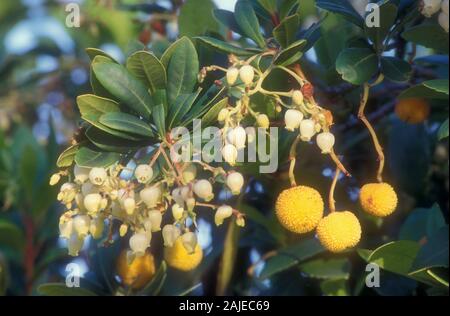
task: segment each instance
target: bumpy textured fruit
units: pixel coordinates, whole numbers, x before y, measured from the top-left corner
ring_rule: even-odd
[[[127,251],[123,250],[118,259],[117,266],[117,271],[122,280],[123,284],[130,287],[134,289],[140,289],[144,287],[153,277],[155,273],[155,264],[153,255],[147,253],[141,257],[137,257],[128,265],[127,258]]]
[[[166,261],[168,265],[176,269],[183,271],[190,271],[194,269],[199,265],[202,260],[203,256],[203,252],[199,244],[195,245],[195,250],[193,253],[189,254],[184,245],[181,237],[178,237],[172,247],[165,248],[164,255]]]
[[[321,220],[317,228],[317,236],[322,245],[331,252],[337,253],[356,246],[360,240],[361,234],[361,227],[358,219],[352,212],[346,211],[339,212],[334,212],[328,215]]]
[[[430,111],[430,106],[425,100],[417,98],[409,98],[407,99],[403,99],[398,102],[395,107],[395,112],[401,120],[411,124],[416,124],[420,123],[424,121],[428,118]]]
[[[360,191],[360,202],[363,210],[372,215],[379,217],[384,217],[389,215],[395,211],[398,201],[397,195],[393,188],[389,184],[385,183],[370,183],[363,186]]]
[[[324,205],[322,198],[319,193],[315,189],[305,186],[297,186],[283,191],[279,196],[276,202],[276,215],[281,225],[290,231],[297,233],[304,233],[309,232],[315,229],[323,215]]]

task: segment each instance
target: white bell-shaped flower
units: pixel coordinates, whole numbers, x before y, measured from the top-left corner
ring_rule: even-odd
[[[236,147],[234,145],[230,144],[226,144],[221,150],[222,156],[225,162],[226,162],[232,166],[234,166],[238,157],[238,151]]]
[[[333,134],[329,132],[323,132],[319,134],[318,134],[316,138],[316,141],[318,146],[321,150],[323,154],[327,154],[330,153],[333,147],[335,142],[335,138]]]
[[[105,169],[96,167],[97,168],[92,168],[89,173],[89,179],[93,185],[101,185],[106,181],[107,177],[107,173]]]
[[[233,210],[231,206],[226,205],[222,205],[216,210],[214,219],[217,226],[223,224],[224,220],[230,217],[231,217]]]
[[[292,93],[292,100],[295,105],[302,105],[303,103],[304,98],[303,93],[299,90],[294,90]]]
[[[212,184],[207,180],[206,179],[203,179],[196,181],[194,185],[194,193],[200,198],[206,201],[208,201],[212,200],[214,196]]]
[[[74,177],[75,177],[74,181],[79,184],[82,184],[86,182],[89,178],[90,168],[82,167],[75,165],[74,168]]]
[[[226,179],[226,183],[228,187],[233,195],[237,195],[241,193],[242,188],[244,184],[244,178],[241,173],[237,172],[233,172],[228,175]]]
[[[183,245],[187,252],[190,254],[194,253],[198,242],[196,233],[191,232],[186,232],[180,237]]]
[[[87,215],[78,215],[73,218],[73,228],[75,232],[77,232],[80,237],[84,237],[85,236],[89,233],[90,225],[90,217]]]
[[[240,68],[239,73],[240,78],[242,82],[246,85],[251,85],[249,84],[253,83],[254,75],[255,75],[253,67],[249,65],[244,65],[244,66]]]
[[[190,164],[189,164],[183,169],[182,174],[183,181],[186,183],[190,183],[191,182],[196,178],[197,174],[197,166],[196,168],[195,164],[192,163]]]
[[[84,238],[75,233],[72,233],[72,234],[68,240],[67,244],[69,256],[78,256],[79,252],[82,248],[84,243]]]
[[[156,232],[161,230],[162,217],[162,213],[158,210],[150,210],[148,213],[148,219],[150,220],[151,224],[151,232]]]
[[[184,209],[183,207],[176,203],[172,206],[172,215],[176,222],[177,221],[178,221],[183,217]]]
[[[246,140],[247,137],[245,129],[241,126],[236,127],[228,130],[227,135],[227,139],[229,143],[233,145],[238,149],[240,149],[245,148]]]
[[[177,238],[180,236],[181,232],[179,228],[173,225],[165,225],[162,230],[162,234],[165,248],[166,247],[172,247]]]
[[[304,116],[303,113],[298,110],[292,109],[288,109],[290,110],[287,110],[284,117],[285,123],[285,128],[290,131],[293,131],[299,127],[302,121]]]
[[[83,202],[84,208],[91,214],[95,214],[100,210],[102,202],[102,196],[98,193],[90,193],[85,196]]]
[[[151,179],[153,176],[153,170],[150,166],[150,165],[145,164],[141,164],[137,166],[134,172],[135,177],[139,183],[143,183],[144,184],[151,180]]]
[[[227,70],[226,75],[226,77],[228,85],[233,85],[236,81],[239,75],[239,70],[235,67],[231,67]]]
[[[300,135],[302,140],[305,141],[310,141],[311,139],[315,134],[316,133],[315,128],[315,123],[313,120],[309,119],[304,119],[300,124]]]
[[[104,218],[101,216],[97,216],[97,217],[91,220],[90,225],[89,231],[90,233],[94,239],[98,239],[102,237],[103,232],[104,228]]]
[[[135,199],[131,197],[127,197],[122,201],[123,207],[125,211],[128,215],[132,215],[134,212],[136,207],[136,203]]]
[[[144,189],[140,191],[140,196],[141,200],[145,203],[147,207],[152,208],[153,208],[160,203],[162,197],[162,193],[161,189],[159,185],[155,185],[155,186],[144,188]]]
[[[145,254],[146,249],[150,246],[151,236],[150,234],[150,236],[144,233],[134,233],[130,238],[129,243],[130,248],[136,255],[137,256],[141,256]]]

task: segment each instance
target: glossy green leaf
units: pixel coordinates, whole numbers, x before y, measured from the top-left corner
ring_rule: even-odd
[[[167,125],[169,129],[175,126],[180,123],[183,117],[188,113],[199,94],[199,91],[198,93],[184,94],[178,96],[174,104],[170,107],[168,116],[167,117],[169,121]]]
[[[228,226],[227,231],[224,242],[224,246],[219,266],[219,269],[217,277],[216,294],[220,296],[227,294],[227,290],[229,286],[231,279],[233,275],[238,247],[239,238],[240,234],[240,230],[238,226],[232,221],[228,221]]]
[[[238,0],[235,6],[235,15],[236,21],[244,34],[255,42],[258,46],[262,48],[266,46],[264,39],[261,33],[260,25],[257,18],[256,14],[249,0]]]
[[[303,50],[306,46],[307,43],[306,40],[299,40],[290,45],[279,53],[279,55],[275,57],[274,62],[274,64],[281,66],[288,66],[299,61],[303,54]]]
[[[67,285],[63,283],[49,283],[45,284],[41,284],[37,289],[38,293],[45,296],[97,296],[97,294],[87,289],[79,287],[67,287]]]
[[[173,52],[169,62],[168,71],[168,76],[167,95],[169,106],[173,105],[177,97],[182,94],[191,93],[196,85],[197,83],[197,78],[199,70],[199,63],[197,53],[195,48],[191,41],[188,39],[179,44]]]
[[[195,36],[202,35],[208,32],[219,32],[219,26],[218,22],[214,19],[213,12],[215,6],[213,0],[188,0],[183,3],[178,17],[178,21],[180,36],[187,36],[191,37]]]
[[[112,129],[127,133],[130,133],[147,137],[153,137],[153,133],[151,127],[146,123],[140,119],[132,115],[126,113],[114,112],[110,112],[112,113],[107,113],[100,116],[99,121],[102,124]]]
[[[313,278],[326,279],[348,279],[350,275],[350,268],[351,268],[349,260],[345,258],[335,258],[330,260],[323,259],[319,259],[313,260],[300,264],[300,270],[304,273]]]
[[[338,0],[316,0],[316,6],[327,11],[341,15],[346,19],[356,25],[362,28],[364,24],[364,20],[348,1]]]
[[[105,168],[110,166],[117,162],[120,158],[120,154],[116,153],[111,153],[95,151],[91,149],[86,147],[81,147],[76,154],[75,159],[76,164],[82,167],[86,167],[90,168],[97,167],[103,167]]]
[[[438,140],[442,140],[449,137],[449,119],[447,119],[440,127],[438,131]]]
[[[228,28],[232,31],[238,34],[242,34],[243,33],[241,29],[237,23],[234,15],[233,12],[221,9],[215,9],[213,12],[214,17],[224,26]]]
[[[428,238],[426,242],[420,249],[417,255],[411,268],[411,271],[415,271],[423,269],[428,269],[436,267],[449,267],[449,230],[448,226],[444,226]]]
[[[118,137],[102,130],[94,126],[90,126],[85,133],[86,137],[95,145],[102,150],[110,152],[125,153],[132,149],[136,149],[140,147],[143,147],[149,144],[149,141],[133,141],[126,139]]]
[[[102,62],[98,63],[93,62],[93,70],[97,78],[102,85],[121,102],[127,105],[132,110],[141,116],[148,119],[151,114],[152,100],[144,85],[138,80],[133,77],[123,66],[111,63],[106,63]]]
[[[300,241],[299,243],[280,249],[274,257],[269,258],[266,262],[265,266],[261,273],[260,278],[264,279],[286,270],[292,267],[296,266],[303,261],[308,259],[324,251],[323,247],[322,247],[317,239],[313,238]]]
[[[159,104],[154,107],[154,110],[152,114],[154,125],[155,123],[159,135],[161,139],[165,138],[166,130],[166,124],[165,120],[166,116],[165,112],[165,108],[163,104]]]
[[[374,76],[378,69],[378,62],[376,54],[372,50],[363,48],[347,48],[342,51],[339,55],[336,61],[336,68],[337,72],[341,75],[344,80],[356,85],[362,84],[370,80]]]
[[[267,12],[271,14],[275,14],[277,10],[277,0],[257,0],[258,2]]]
[[[346,296],[350,295],[350,292],[348,286],[348,281],[345,279],[332,279],[328,280],[325,280],[321,282],[320,287],[324,295],[329,296]]]
[[[97,48],[86,48],[85,50],[91,61],[92,61],[98,56],[102,56],[116,63],[118,63],[114,58],[102,50]]]
[[[379,25],[371,27],[370,28],[366,22],[364,25],[364,29],[367,36],[372,42],[375,50],[380,54],[382,53],[384,46],[383,47],[384,41],[396,19],[398,10],[396,5],[388,1],[386,1],[379,6]],[[373,14],[372,12],[368,14]]]
[[[0,248],[6,247],[10,247],[12,249],[18,250],[22,250],[25,245],[25,236],[23,231],[16,224],[5,219],[0,219]]]
[[[224,53],[229,54],[233,54],[237,56],[250,56],[255,54],[255,52],[244,49],[228,43],[211,37],[205,36],[201,36],[203,37],[197,37],[195,38],[201,42],[199,43],[201,43],[218,51]]]
[[[411,240],[419,242],[424,240],[438,231],[438,230],[446,225],[446,223],[439,205],[435,204],[430,208],[418,208],[412,211],[408,216],[402,225],[400,229],[399,235],[399,239],[404,240]]]
[[[406,30],[402,33],[402,37],[407,41],[433,49],[448,54],[449,50],[449,36],[438,23],[432,22],[427,22],[414,26]]]
[[[116,63],[114,60],[108,57],[104,54],[101,54],[93,56],[92,62],[90,68],[90,83],[94,94],[98,96],[103,97],[110,99],[114,99],[114,96],[101,84],[93,70],[93,66],[95,62],[107,62]]]
[[[94,95],[90,94],[84,94],[86,95],[81,95],[77,97],[77,104],[82,117],[84,116],[95,117],[97,118],[106,113],[115,112],[120,112],[120,109],[118,103],[112,100]]]
[[[71,166],[74,160],[74,159],[79,147],[78,144],[69,147],[62,152],[58,158],[56,163],[59,168],[62,168]]]
[[[179,46],[184,46],[189,45],[190,40],[185,35],[170,45],[164,52],[160,59],[162,63],[166,70],[168,70],[169,62],[173,54]]]
[[[416,98],[435,99],[448,100],[449,90],[449,79],[436,79],[434,80],[425,81],[419,84],[405,90],[399,96],[400,99],[409,98]]]
[[[151,92],[153,92],[159,89],[164,89],[166,86],[167,77],[166,79],[166,71],[163,65],[158,58],[151,53],[146,51],[139,51],[132,54],[127,60],[126,66],[129,72],[135,77],[145,84],[145,86],[149,88]]]
[[[300,18],[298,14],[293,15],[288,17],[283,20],[278,26],[274,28],[273,33],[274,37],[283,48],[286,48],[296,40],[297,32],[299,31],[300,23]]]
[[[390,80],[394,82],[407,82],[410,78],[412,74],[412,69],[411,65],[407,62],[401,59],[394,57],[381,57],[381,70],[385,77]]]

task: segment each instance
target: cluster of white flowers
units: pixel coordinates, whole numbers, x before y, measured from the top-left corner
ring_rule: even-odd
[[[235,216],[236,224],[241,226],[245,224],[242,214],[227,205],[218,206],[205,203],[214,199],[213,184],[217,179],[198,179],[197,172],[197,166],[193,163],[184,163],[181,167],[180,176],[174,181],[171,176],[155,177],[152,166],[148,164],[140,164],[135,168],[132,179],[126,179],[121,176],[124,167],[117,165],[107,168],[86,168],[75,165],[70,182],[63,183],[57,198],[67,209],[61,217],[59,222],[60,236],[67,240],[69,255],[77,256],[83,246],[86,236],[91,235],[95,240],[104,237],[105,223],[110,225],[108,240],[113,237],[112,221],[116,220],[120,222],[118,233],[123,238],[129,231],[131,236],[129,240],[129,256],[140,256],[144,255],[152,239],[152,234],[161,231],[165,247],[171,247],[180,235],[187,252],[193,252],[197,244],[197,236],[188,225],[195,224],[196,215],[195,206],[204,206],[215,210],[215,223],[220,226],[226,219]],[[223,169],[214,176],[221,177],[227,188],[234,196],[241,193],[244,183],[244,177],[239,173],[234,171],[227,173]],[[55,185],[62,177],[68,175],[67,170],[51,176],[50,184]],[[163,221],[169,223],[162,227]]]
[[[449,0],[422,0],[420,7],[421,14],[428,18],[429,18],[438,13],[439,12],[438,18],[438,22],[443,29],[448,33],[449,31]]]
[[[300,90],[294,90],[292,93],[292,107],[287,110],[284,117],[285,121],[285,128],[288,130],[293,132],[298,130],[301,140],[307,142],[311,141],[312,137],[317,134],[316,142],[322,153],[327,154],[331,152],[335,142],[335,138],[333,134],[328,131],[329,123],[325,114],[327,112],[320,108],[309,105],[305,103],[303,95]]]

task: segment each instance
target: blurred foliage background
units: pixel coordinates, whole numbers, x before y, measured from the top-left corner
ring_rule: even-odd
[[[235,1],[188,0],[184,1],[104,0],[65,1],[49,0],[0,1],[0,185],[0,295],[138,294],[143,295],[225,294],[248,295],[428,295],[448,293],[448,142],[437,137],[441,124],[448,116],[447,98],[430,98],[431,114],[427,121],[417,124],[403,123],[393,112],[396,96],[408,87],[430,79],[448,79],[448,34],[446,48],[418,44],[416,48],[413,78],[407,83],[388,82],[375,88],[369,102],[369,117],[376,125],[387,155],[386,179],[396,187],[400,202],[397,212],[386,220],[376,219],[362,213],[357,201],[359,186],[372,179],[376,164],[369,135],[355,115],[361,90],[341,80],[335,66],[338,55],[355,33],[354,26],[339,14],[329,13],[322,22],[317,41],[301,61],[308,77],[316,85],[319,100],[335,114],[338,153],[342,153],[354,177],[341,179],[336,198],[340,207],[357,212],[365,232],[360,251],[335,256],[325,253],[312,236],[294,236],[282,230],[273,215],[274,200],[280,191],[288,186],[287,165],[281,161],[279,173],[264,176],[247,169],[250,180],[246,193],[239,201],[240,209],[250,218],[244,230],[231,225],[217,228],[207,224],[213,220],[205,216],[199,220],[200,242],[207,255],[201,267],[189,274],[167,269],[162,263],[150,283],[140,293],[122,292],[116,270],[116,259],[124,245],[119,242],[107,248],[93,242],[86,243],[80,258],[69,257],[57,230],[61,208],[55,203],[56,189],[48,185],[49,176],[54,172],[57,156],[70,142],[78,127],[79,114],[75,104],[75,96],[90,92],[89,59],[84,50],[88,47],[100,48],[122,63],[130,53],[140,49],[151,49],[158,57],[179,35],[194,36],[208,34],[220,38],[237,36],[213,18],[212,9],[216,7],[232,10]],[[411,277],[395,267],[383,269],[381,287],[371,289],[364,286],[366,260],[369,255],[382,258],[386,247],[375,254],[367,251],[394,240],[403,240],[390,246],[388,253],[403,253],[415,257],[419,253],[433,269],[424,276]],[[301,157],[297,166],[302,182],[312,185],[321,192],[327,192],[335,167],[315,149],[305,145],[300,148]],[[300,0],[300,21],[305,29],[325,16],[313,0]],[[63,285],[66,274],[66,264],[75,261],[82,269],[82,289],[69,289]],[[66,4],[79,3],[82,18],[80,28],[66,28]],[[196,43],[202,65],[211,63],[227,65],[224,56],[213,53]],[[402,46],[392,53],[411,48],[401,39]],[[257,7],[272,1],[252,1]],[[397,1],[404,6],[415,1]]]

